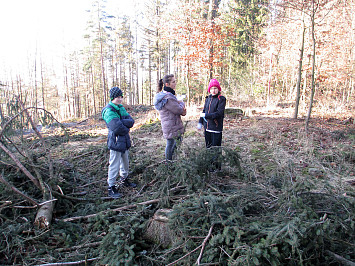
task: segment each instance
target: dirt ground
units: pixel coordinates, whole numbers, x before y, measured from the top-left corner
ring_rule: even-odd
[[[257,178],[261,174],[255,165],[262,163],[264,168],[268,162],[259,158],[261,154],[268,154],[269,158],[277,157],[278,162],[272,160],[272,164],[278,163],[280,167],[287,161],[293,161],[299,168],[298,170],[304,173],[304,168],[318,167],[322,172],[327,173],[329,178],[336,179],[340,175],[345,182],[354,179],[354,151],[355,146],[354,141],[355,129],[354,118],[347,114],[343,114],[341,119],[330,117],[312,117],[310,121],[308,131],[305,130],[305,118],[291,119],[293,108],[278,108],[271,110],[266,108],[249,111],[250,115],[239,118],[227,115],[224,121],[223,141],[221,145],[237,150],[242,157],[244,167],[252,167]],[[151,160],[162,161],[164,156],[165,141],[162,136],[158,112],[151,107],[136,106],[127,108],[135,120],[135,124],[131,131],[132,149],[137,150],[141,153],[149,154]],[[78,148],[101,143],[106,143],[107,130],[104,121],[96,117],[79,122],[69,130],[88,133],[96,137],[87,139],[83,142],[67,143],[68,147],[74,145]],[[188,147],[204,148],[204,141],[203,132],[196,129],[201,108],[191,107],[188,111],[188,115],[182,118],[186,128],[182,145]]]

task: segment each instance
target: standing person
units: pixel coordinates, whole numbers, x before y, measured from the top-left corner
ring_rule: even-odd
[[[165,150],[165,154],[166,160],[171,161],[175,150],[177,141],[182,141],[182,135],[184,132],[184,127],[182,121],[180,117],[186,115],[186,111],[184,102],[182,100],[178,100],[175,95],[176,84],[176,80],[173,74],[164,76],[165,77],[159,81],[158,92],[155,97],[154,102],[155,109],[159,111],[160,115],[162,129],[164,138],[167,139],[167,142]]]
[[[211,79],[208,87],[208,91],[210,95],[206,97],[205,104],[198,123],[197,128],[200,129],[204,126],[204,130],[205,142],[207,148],[217,146],[221,146],[222,138],[223,125],[225,105],[226,105],[226,98],[221,95],[221,88],[219,82],[215,79]],[[214,161],[212,170],[221,170],[221,162]],[[215,157],[213,160],[216,160]]]
[[[117,87],[112,87],[109,92],[111,101],[102,109],[102,117],[105,122],[109,130],[107,143],[110,153],[108,173],[108,177],[107,181],[109,186],[108,191],[109,197],[116,198],[122,197],[115,184],[117,176],[120,175],[120,183],[129,187],[136,187],[136,184],[129,182],[128,178],[129,168],[129,153],[128,149],[131,147],[131,143],[129,133],[130,129],[134,124],[134,120],[128,113],[122,104],[123,98],[123,94],[121,89]]]

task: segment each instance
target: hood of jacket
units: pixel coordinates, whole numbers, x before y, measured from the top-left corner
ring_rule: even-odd
[[[162,91],[157,94],[156,95],[154,99],[154,103],[153,103],[155,107],[156,110],[161,110],[163,108],[167,101],[167,99],[163,98],[168,94]]]

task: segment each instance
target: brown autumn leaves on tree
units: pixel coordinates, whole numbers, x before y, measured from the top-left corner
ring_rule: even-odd
[[[88,41],[88,46],[82,54],[76,53],[65,60],[65,89],[50,83],[52,68],[43,62],[33,76],[42,78],[36,82],[23,80],[21,72],[14,80],[8,81],[4,80],[1,92],[4,105],[10,98],[12,92],[27,94],[29,100],[25,102],[26,106],[44,106],[60,120],[76,117],[85,117],[92,114],[95,109],[97,113],[104,101],[109,87],[118,84],[122,85],[132,103],[150,103],[156,82],[166,71],[175,72],[179,79],[179,93],[186,93],[190,104],[199,103],[210,77],[216,77],[223,83],[224,91],[235,105],[244,100],[262,102],[267,99],[268,103],[280,101],[295,102],[294,118],[298,116],[298,109],[310,105],[313,91],[316,100],[322,107],[350,102],[354,93],[354,60],[353,56],[354,34],[354,1],[329,0],[325,1],[281,1],[264,4],[269,12],[269,17],[262,26],[263,34],[259,40],[254,36],[248,36],[256,45],[257,52],[251,56],[248,68],[230,70],[232,58],[230,51],[235,48],[229,42],[233,33],[236,39],[238,28],[226,19],[226,14],[236,17],[242,16],[243,12],[230,13],[232,9],[218,1],[176,1],[176,6],[157,1],[150,1],[150,15],[155,22],[154,29],[144,28],[152,34],[143,38],[148,38],[152,44],[139,47],[135,44],[139,35],[128,28],[139,21],[119,20],[109,15],[100,17],[105,8],[103,4],[96,3],[101,9],[93,9],[92,33]],[[261,1],[250,1],[247,7],[262,6]],[[93,20],[99,16],[97,31]],[[312,21],[314,21],[314,39],[312,35]],[[123,28],[127,29],[124,34],[118,31]],[[121,22],[125,23],[117,27],[111,27]],[[251,24],[243,27],[260,27]],[[104,24],[104,20],[111,21],[109,25]],[[116,37],[110,40],[108,33]],[[126,59],[136,57],[136,61]],[[39,59],[33,61],[38,64]],[[144,26],[137,24],[138,28]]]
[[[315,1],[298,0],[281,2],[277,5],[274,12],[280,14],[266,36],[267,43],[263,44],[266,57],[265,63],[272,50],[272,57],[276,60],[272,60],[272,83],[273,89],[290,99],[295,99],[295,111],[293,117],[297,118],[300,99],[309,104],[307,117],[310,118],[314,94],[316,93],[316,100],[323,106],[327,105],[333,99],[337,98],[339,102],[345,104],[351,101],[354,88],[353,73],[354,58],[352,54],[354,43],[354,19],[351,14],[355,9],[354,1],[333,1],[329,0]]]

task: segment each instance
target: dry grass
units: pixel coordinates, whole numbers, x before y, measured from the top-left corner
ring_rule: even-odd
[[[336,195],[347,195],[352,198],[355,194],[354,188],[348,181],[355,180],[355,127],[348,115],[342,113],[338,118],[317,116],[310,120],[309,132],[304,131],[304,118],[291,120],[292,108],[274,107],[276,108],[250,108],[249,115],[240,121],[226,116],[223,137],[223,146],[236,151],[241,155],[244,178],[236,178],[224,164],[222,175],[212,175],[208,189],[218,194],[222,193],[218,188],[227,188],[242,191],[251,184],[270,194],[272,198],[277,197],[278,191],[286,181],[295,184],[301,184],[306,180],[316,184],[316,192],[328,191],[329,186]],[[151,108],[143,108],[129,110],[136,122],[131,132],[132,144],[130,165],[134,181],[139,183],[139,190],[126,188],[122,190],[125,196],[117,201],[108,201],[106,182],[108,154],[106,147],[107,128],[104,122],[96,117],[71,125],[68,129],[70,140],[53,146],[51,150],[58,172],[58,181],[53,189],[59,192],[59,188],[63,190],[65,195],[84,199],[84,203],[63,200],[59,198],[55,215],[56,219],[93,213],[123,205],[127,205],[153,195],[164,184],[162,180],[151,180],[154,178],[146,175],[154,172],[164,159],[164,151],[166,142],[163,138],[157,112]],[[191,158],[192,154],[191,150],[205,150],[203,133],[196,129],[200,108],[194,106],[188,108],[188,115],[183,118],[186,130],[182,144],[177,153],[177,160]],[[49,237],[51,246],[64,246],[66,240],[63,232],[63,240],[55,235]],[[104,235],[107,228],[106,216],[102,222],[99,218],[95,222],[93,231],[103,228]],[[49,131],[44,134],[50,142],[59,138],[56,131]],[[12,194],[4,194],[1,200],[16,202],[20,200],[11,198]],[[85,236],[92,241],[102,241],[103,235]],[[17,175],[9,166],[5,172],[12,178]],[[38,163],[45,168],[45,159],[40,159]],[[84,239],[73,239],[73,243],[87,241]],[[153,230],[165,230],[163,226],[159,226]],[[90,204],[99,199],[103,200],[98,203]],[[48,257],[44,261],[53,261]],[[184,186],[190,184],[178,184]],[[37,263],[38,259],[32,259]]]

